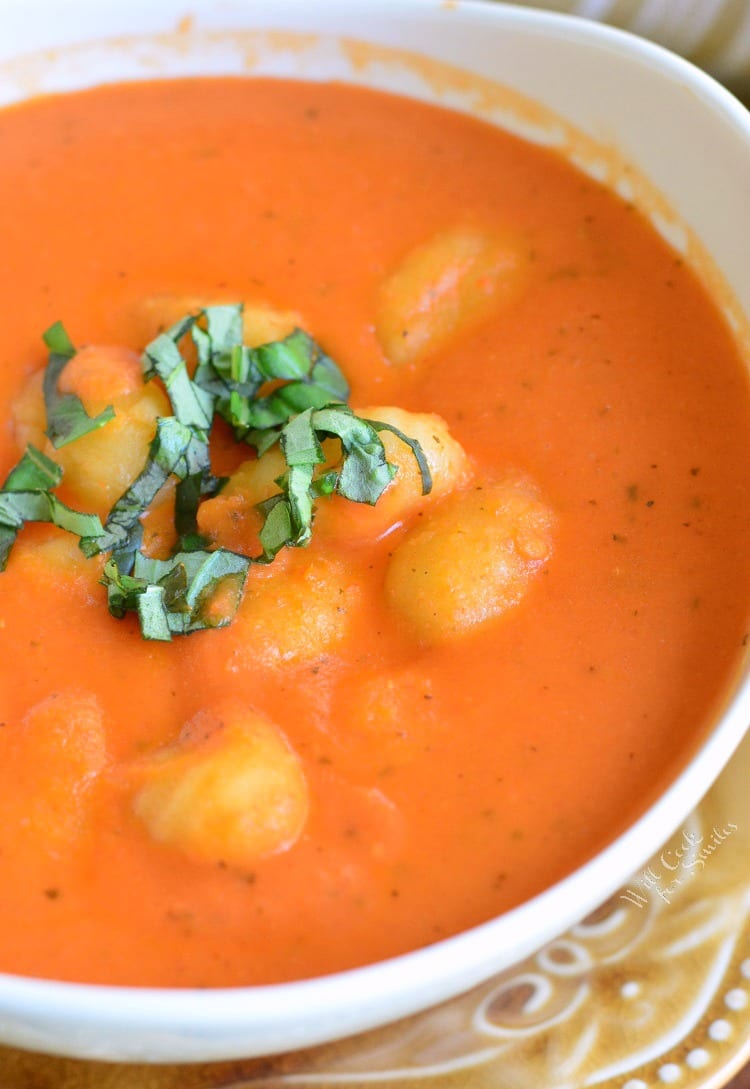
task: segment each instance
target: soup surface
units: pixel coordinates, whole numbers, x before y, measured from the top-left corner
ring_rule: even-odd
[[[142,639],[136,617],[108,614],[100,560],[83,558],[75,536],[46,524],[23,527],[0,580],[0,865],[0,970],[66,979],[133,984],[214,986],[288,980],[358,965],[434,942],[519,903],[589,858],[644,810],[700,744],[742,650],[750,585],[750,402],[743,364],[722,319],[691,272],[637,211],[550,152],[463,116],[402,99],[343,86],[232,79],[116,86],[28,103],[0,114],[0,296],[3,302],[0,459],[7,474],[30,440],[64,465],[61,499],[102,516],[139,469],[165,398],[156,381],[142,390],[132,359],[167,324],[207,303],[245,301],[246,335],[256,344],[304,327],[346,373],[355,409],[420,439],[433,471],[433,490],[422,496],[409,450],[392,434],[383,438],[400,471],[375,508],[321,497],[309,547],[283,550],[271,566],[253,566],[233,624],[160,643]],[[278,465],[261,481],[252,451],[216,428],[213,469],[230,483],[200,508],[199,529],[213,545],[253,554],[258,539],[254,503],[272,493]],[[71,361],[68,384],[92,413],[112,402],[121,421],[56,452],[44,444],[40,383],[46,357],[40,334],[59,318],[85,351]],[[157,554],[171,543],[158,511],[147,518],[146,543]]]

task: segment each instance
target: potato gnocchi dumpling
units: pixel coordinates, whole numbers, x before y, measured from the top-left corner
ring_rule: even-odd
[[[255,506],[280,490],[275,481],[289,469],[278,446],[274,446],[259,458],[250,458],[242,463],[226,482],[220,494],[224,498],[240,497],[249,504]]]
[[[162,294],[150,296],[138,302],[133,313],[134,342],[145,345],[159,334],[172,326],[188,314],[193,314],[209,305],[222,305],[223,300],[192,295]],[[245,301],[243,314],[244,332],[244,343],[253,347],[286,337],[297,327],[303,327],[303,319],[297,311],[277,308],[264,301]],[[233,303],[236,299],[227,300]]]
[[[473,628],[509,610],[521,601],[535,572],[551,557],[555,516],[532,483],[518,476],[494,483],[488,483],[446,500],[402,541],[394,553],[386,573],[385,592],[390,604],[411,626],[424,643],[439,643],[459,637]]]
[[[100,581],[104,560],[102,556],[86,558],[79,547],[79,539],[75,536],[55,528],[44,526],[22,533],[10,556],[9,569],[22,577],[32,579],[35,586],[43,587],[50,593],[58,593],[67,589],[82,591],[95,603],[101,603],[101,586]]]
[[[308,550],[286,550],[286,563],[279,564],[281,553],[266,573],[250,571],[243,600],[228,633],[233,649],[228,660],[230,671],[254,670],[261,666],[300,665],[333,651],[344,642],[358,619],[363,603],[363,590],[346,561],[326,557]]]
[[[90,789],[107,764],[106,740],[101,709],[94,696],[68,691],[56,693],[34,705],[20,722],[6,724],[0,735],[0,761],[3,767],[4,783],[0,803],[0,841],[6,834],[26,840],[31,851],[41,850],[54,857],[70,849],[85,823],[90,801]]]
[[[213,498],[202,503],[198,511],[198,530],[216,545],[250,555],[258,555],[262,550],[258,536],[262,523],[262,517],[255,506],[278,492],[279,488],[275,481],[287,471],[287,466],[279,447],[273,447],[260,458],[251,458],[242,463],[229,478],[219,494]]]
[[[469,330],[518,293],[524,282],[527,259],[518,239],[509,236],[499,236],[472,226],[457,226],[440,232],[407,253],[400,263],[381,285],[377,302],[376,333],[387,358],[396,365],[409,364],[441,348],[454,337]]]
[[[258,555],[263,550],[258,536],[264,519],[256,506],[281,491],[277,481],[288,472],[288,465],[277,444],[261,456],[247,459],[231,474],[218,495],[202,503],[198,511],[198,529],[215,544],[248,555]],[[337,444],[326,440],[323,444],[324,453],[331,451]],[[279,566],[284,562],[282,556],[277,556],[273,563]],[[328,462],[319,469],[324,472]]]
[[[319,502],[314,525],[314,533],[339,535],[349,540],[375,540],[416,512],[426,508],[452,491],[465,485],[470,481],[472,473],[470,462],[463,448],[451,434],[444,419],[436,414],[411,412],[394,406],[370,406],[354,411],[362,418],[389,423],[420,443],[432,476],[432,490],[423,496],[421,474],[416,460],[409,446],[392,433],[384,430],[380,434],[388,461],[397,467],[396,475],[375,506],[351,503],[337,495]]]
[[[279,729],[268,719],[237,702],[214,711],[201,713],[190,722],[179,742],[155,755],[134,798],[133,809],[153,839],[203,861],[244,867],[263,857],[286,850],[294,844],[304,828],[308,812],[308,788],[302,765]]]
[[[168,398],[155,382],[144,385],[139,355],[125,348],[90,346],[83,348],[71,359],[60,376],[59,388],[62,393],[76,393],[89,415],[95,416],[111,404],[115,417],[101,427],[58,449],[53,448],[45,436],[46,420],[40,372],[32,375],[13,404],[14,432],[19,445],[23,447],[29,442],[43,450],[63,468],[63,483],[77,502],[86,509],[105,514],[143,469],[156,428],[157,418],[171,413]]]

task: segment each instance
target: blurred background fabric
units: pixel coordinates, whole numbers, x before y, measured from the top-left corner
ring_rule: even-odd
[[[682,55],[708,71],[746,102],[750,102],[750,0],[509,0],[517,5],[573,14],[607,23],[650,39]]]

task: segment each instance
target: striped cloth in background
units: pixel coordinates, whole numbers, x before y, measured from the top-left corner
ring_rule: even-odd
[[[750,0],[510,0],[524,5],[560,12],[565,12],[609,23],[657,42],[686,57],[710,72],[746,100],[750,102]]]

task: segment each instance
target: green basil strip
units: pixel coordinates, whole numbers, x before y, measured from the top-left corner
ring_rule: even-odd
[[[279,442],[281,432],[277,429],[270,429],[267,431],[253,430],[245,432],[242,437],[247,444],[255,448],[256,453],[258,457],[262,457],[266,452]]]
[[[191,335],[198,353],[199,367],[212,365],[213,361],[224,359],[243,341],[242,304],[222,304],[204,308],[194,316],[190,328]],[[181,339],[174,336],[177,325],[169,334],[175,339]],[[202,320],[205,324],[205,329],[199,324]]]
[[[218,549],[210,552],[183,554],[183,562],[191,562],[188,571],[188,582],[185,597],[193,623],[198,623],[202,626],[216,626],[215,622],[207,619],[205,614],[214,595],[228,578],[233,583],[240,579],[243,586],[251,562],[249,558],[225,549]],[[229,618],[222,616],[218,622],[222,625],[228,622]],[[240,601],[236,600],[235,611]],[[201,563],[195,562],[198,557]]]
[[[206,323],[207,332],[211,342],[212,350],[215,355],[223,355],[230,352],[243,342],[243,304],[224,304],[206,307],[203,311]]]
[[[70,359],[76,354],[76,349],[71,340],[62,322],[58,320],[43,333],[42,338],[49,351],[56,355]]]
[[[40,502],[37,508],[40,516],[33,519],[27,517],[27,521],[40,521],[49,522],[60,528],[80,537],[94,536],[104,531],[98,515],[80,512],[69,507],[52,494],[46,493],[27,493],[31,496],[36,494],[43,503]]]
[[[287,380],[285,384],[266,396],[257,398],[246,405],[240,422],[242,426],[259,431],[286,424],[293,416],[310,408],[321,408],[333,402],[345,401],[349,394],[348,384],[339,368],[304,330],[297,329],[284,340],[265,345],[255,349],[259,370],[267,380]]]
[[[384,422],[370,419],[366,421],[378,432],[385,430],[391,432],[410,448],[419,468],[422,485],[422,494],[426,495],[431,492],[433,483],[431,471],[422,446],[417,440],[411,438],[399,429],[392,425]]]
[[[313,424],[313,412],[311,408],[294,417],[285,427],[280,436],[280,445],[286,461],[290,467],[294,466],[322,464],[325,460],[325,456]]]
[[[137,609],[138,596],[143,593],[148,584],[146,580],[121,573],[115,557],[110,557],[104,565],[102,583],[107,587],[108,607],[111,614],[120,620],[129,611]]]
[[[195,473],[187,476],[177,484],[175,498],[175,529],[181,542],[190,541],[194,543],[202,540],[198,531],[197,515],[199,506],[203,493],[203,473]],[[196,546],[202,547],[202,544]]]
[[[260,542],[263,548],[263,553],[258,562],[268,563],[272,561],[281,549],[287,545],[293,538],[293,525],[290,504],[283,494],[277,494],[257,506],[264,518],[264,522],[259,534]]]
[[[63,473],[62,468],[55,462],[29,443],[20,461],[11,471],[2,487],[2,492],[29,491],[43,491],[50,490],[61,483]]]
[[[145,468],[123,495],[119,498],[109,513],[101,534],[84,538],[80,543],[80,548],[86,556],[91,557],[101,552],[112,551],[118,554],[119,562],[123,562],[123,558],[126,553],[134,553],[140,544],[142,536],[141,516],[168,479],[169,471],[154,458],[150,457]],[[152,448],[158,439],[152,443]]]
[[[319,350],[310,336],[298,327],[284,339],[262,345],[254,350],[260,372],[266,380],[290,380],[306,378],[310,375],[314,362]]]
[[[0,524],[3,528],[2,536],[4,548],[0,550],[0,571],[5,569],[9,552],[15,540],[18,531],[26,522],[38,522],[49,523],[83,538],[103,533],[100,519],[96,515],[79,512],[70,508],[49,492],[38,491],[20,492],[0,492]]]
[[[18,528],[13,526],[4,525],[0,522],[0,573],[6,569],[9,555],[17,539]]]
[[[193,329],[193,335],[199,348],[200,363],[195,379],[203,388],[217,395],[217,411],[234,428],[236,433],[261,453],[273,444],[263,432],[283,426],[295,415],[309,408],[319,408],[333,401],[345,400],[349,392],[348,384],[339,368],[304,330],[296,329],[286,338],[250,349],[236,343],[231,350],[225,340],[220,351],[214,351],[212,338],[201,330]],[[280,386],[265,396],[258,396],[262,386],[270,382],[283,382]],[[210,308],[205,311],[211,329]]]
[[[329,400],[345,400],[349,393],[348,383],[340,369],[304,330],[297,328],[284,339],[258,347],[255,351],[259,369],[267,380],[302,380],[325,392]]]
[[[375,504],[397,472],[387,460],[379,432],[389,430],[410,448],[420,469],[423,495],[432,487],[429,466],[419,443],[388,423],[358,418],[345,402],[350,392],[341,370],[303,330],[295,329],[289,336],[253,349],[244,346],[242,305],[220,305],[186,316],[147,345],[142,361],[145,380],[158,376],[165,385],[174,415],[159,419],[143,470],[113,506],[103,527],[97,516],[71,510],[50,493],[61,481],[62,469],[31,445],[0,489],[0,569],[22,525],[28,521],[48,521],[78,535],[82,551],[88,556],[110,551],[103,573],[110,613],[118,618],[136,611],[144,638],[158,641],[231,622],[239,605],[250,564],[271,562],[281,548],[305,546],[311,538],[315,500],[336,492],[354,501]],[[251,558],[220,548],[209,551],[197,528],[200,501],[217,493],[223,482],[211,476],[209,437],[215,416],[220,414],[260,456],[278,442],[288,470],[277,481],[280,491],[260,505],[262,555]],[[79,399],[56,389],[61,372],[77,351],[59,321],[44,334],[50,357],[43,382],[50,437],[57,447],[105,424],[114,414],[111,407],[94,419],[88,416]],[[168,560],[151,560],[140,551],[143,533],[142,518],[169,477],[176,477],[175,522],[181,549]],[[321,443],[327,438],[338,438],[342,453],[339,467],[314,476],[326,459]],[[192,379],[179,344],[190,333],[199,361]]]
[[[50,353],[43,378],[43,390],[47,419],[47,435],[55,448],[59,448],[106,424],[115,414],[112,407],[108,406],[96,417],[89,416],[79,398],[74,393],[59,393],[58,386],[60,375],[76,351],[63,325],[58,321],[42,335]]]
[[[179,613],[190,613],[190,607],[187,602],[186,597],[188,586],[188,576],[185,563],[178,560],[170,562],[175,564],[164,573],[157,577],[159,585],[164,588],[164,602],[168,612]]]
[[[263,379],[255,364],[252,352],[243,346],[242,304],[206,307],[201,313],[206,326],[205,330],[197,323],[192,327],[191,334],[198,353],[198,365],[193,380],[201,389],[215,397],[219,414],[227,419],[229,412],[229,399],[233,389],[250,399],[254,397]]]
[[[335,404],[319,410],[308,409],[292,418],[280,431],[280,447],[289,468],[287,474],[279,479],[280,493],[258,506],[265,520],[260,535],[263,551],[262,562],[270,562],[283,546],[304,546],[311,538],[315,499],[336,491],[348,499],[374,505],[393,479],[397,468],[387,461],[379,430],[390,430],[410,448],[420,469],[423,495],[432,488],[430,470],[421,445],[390,425],[357,417],[347,405]],[[340,471],[331,470],[314,480],[315,467],[325,461],[320,439],[326,436],[339,438],[343,453]]]
[[[322,408],[331,404],[331,398],[327,390],[310,383],[294,381],[280,387],[268,396],[257,398],[253,401],[242,403],[242,407],[238,410],[239,398],[233,397],[230,406],[232,417],[230,421],[233,426],[261,431],[285,425],[293,416],[310,408]],[[247,442],[249,437],[243,436]]]
[[[311,490],[315,498],[329,496],[335,492],[338,481],[338,474],[335,470],[331,470],[313,479]]]
[[[142,635],[145,640],[154,641],[171,641],[171,632],[168,613],[164,601],[165,592],[163,587],[156,585],[148,585],[138,597],[137,602],[137,611]]]
[[[288,472],[287,493],[293,534],[290,543],[295,546],[305,546],[311,538],[313,511],[313,496],[311,491],[314,469],[312,464],[292,466]]]
[[[166,642],[175,634],[185,634],[230,623],[240,603],[251,559],[225,549],[209,552],[180,552],[167,561],[149,559],[140,554],[136,557],[133,576],[123,575],[113,560],[105,566],[105,577],[111,613],[119,618],[132,609],[138,612],[144,638]],[[217,594],[229,588],[232,592],[223,603],[225,610],[218,614],[212,609]]]
[[[0,492],[0,571],[5,569],[10,551],[17,537],[18,532],[26,522],[40,522],[49,523],[81,537],[102,533],[102,527],[98,516],[75,511],[59,500],[48,490],[58,485],[62,477],[61,467],[30,444],[20,461],[9,474]]]
[[[175,343],[168,334],[161,334],[147,346],[143,359],[144,375],[148,379],[156,375],[163,381],[175,416],[183,425],[197,429],[207,435],[213,419],[213,398],[191,380],[187,370],[187,365]]]
[[[204,444],[196,438],[192,429],[182,424],[174,417],[164,417],[158,421],[156,434],[150,445],[146,465],[137,478],[116,502],[109,514],[101,535],[87,537],[80,542],[81,550],[89,557],[104,551],[114,551],[127,572],[126,556],[130,554],[132,560],[141,540],[142,530],[140,519],[168,479],[173,474],[183,479],[196,473],[202,473],[204,468]]]
[[[384,447],[376,431],[370,424],[356,416],[348,406],[338,405],[316,411],[312,417],[316,431],[339,438],[344,454],[336,489],[338,493],[354,501],[374,505],[392,480],[397,469],[387,461]]]

